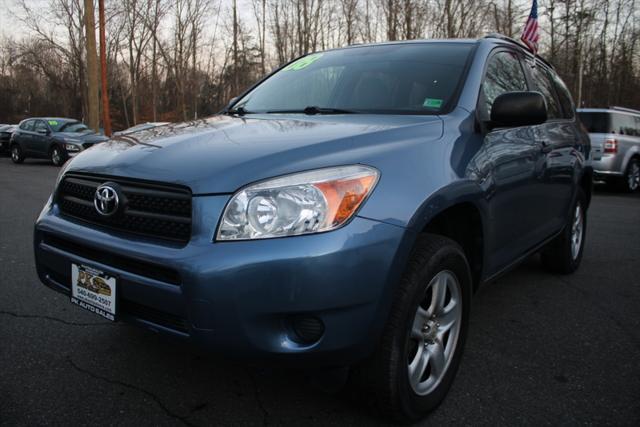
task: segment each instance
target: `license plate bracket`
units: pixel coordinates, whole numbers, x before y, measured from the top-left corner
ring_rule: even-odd
[[[116,276],[93,267],[85,265],[72,263],[71,266],[72,287],[71,302],[87,310],[97,314],[111,321],[115,321],[117,316],[117,309],[116,304],[117,280]]]

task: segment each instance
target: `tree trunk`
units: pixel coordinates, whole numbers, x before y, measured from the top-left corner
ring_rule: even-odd
[[[97,132],[99,131],[99,105],[98,82],[97,50],[96,48],[95,25],[93,0],[84,0],[85,12],[85,24],[86,42],[88,85],[88,101],[87,103],[88,111],[87,126]]]
[[[261,48],[261,70],[263,77],[266,73],[265,59],[266,55],[266,0],[262,0],[262,25]]]
[[[236,0],[233,0],[233,56],[234,60],[233,79],[233,97],[238,96],[239,88],[238,52],[238,32],[237,9],[237,4]]]
[[[159,10],[160,0],[155,0],[154,18],[152,31],[153,33],[152,61],[152,84],[151,82],[152,90],[152,111],[153,121],[156,122],[158,121],[157,116],[157,112],[158,108],[157,103],[157,88],[158,84],[157,61],[157,34],[156,34],[159,23]]]
[[[101,85],[103,109],[103,123],[105,136],[111,137],[111,126],[110,111],[108,91],[107,78],[106,48],[104,0],[98,0],[99,4],[100,52],[101,78]]]

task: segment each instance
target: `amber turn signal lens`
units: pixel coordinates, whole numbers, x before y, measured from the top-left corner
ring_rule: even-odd
[[[314,184],[324,195],[328,205],[326,223],[335,226],[342,224],[352,216],[367,196],[375,183],[376,175],[370,175],[356,178],[332,181]]]

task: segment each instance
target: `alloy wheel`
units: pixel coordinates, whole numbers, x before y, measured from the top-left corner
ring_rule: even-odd
[[[572,259],[575,260],[577,259],[580,253],[582,243],[584,228],[584,221],[582,212],[582,208],[580,202],[576,206],[572,223],[571,236],[571,249]]]
[[[20,156],[19,149],[15,146],[14,146],[11,151],[11,156],[13,161],[15,162],[19,161]]]
[[[427,395],[439,385],[447,370],[455,352],[462,321],[462,295],[459,281],[451,271],[440,271],[431,281],[426,289],[425,294],[416,311],[410,333],[407,358],[407,366],[409,382],[414,392],[419,395]]]
[[[54,148],[52,151],[52,156],[51,156],[53,164],[57,166],[61,164],[62,157],[58,148]]]
[[[630,191],[636,191],[640,186],[640,164],[636,161],[632,161],[629,167],[630,169],[628,175],[628,187]]]

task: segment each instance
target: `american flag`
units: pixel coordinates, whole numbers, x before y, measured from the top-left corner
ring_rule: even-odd
[[[532,8],[522,34],[521,39],[529,48],[535,55],[538,50],[538,43],[540,35],[539,32],[538,18],[537,5],[537,0],[533,0]]]

